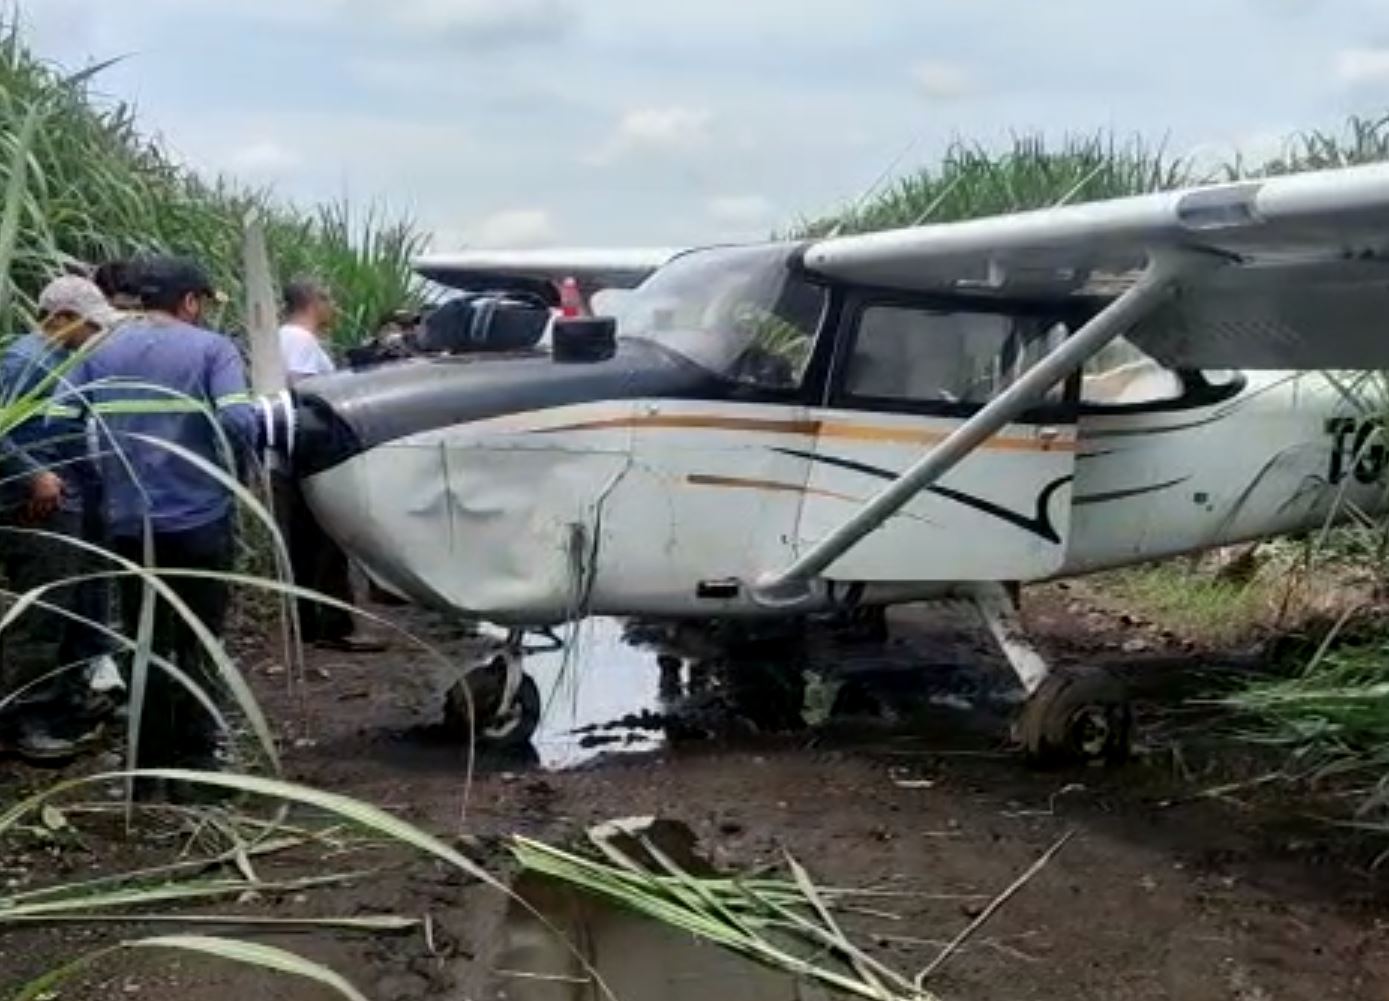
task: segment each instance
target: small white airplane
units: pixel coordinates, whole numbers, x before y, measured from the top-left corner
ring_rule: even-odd
[[[1029,695],[1016,733],[1031,755],[1119,757],[1128,744],[1129,716],[1121,694],[1103,680],[1052,672],[1027,640],[1017,618],[1014,587],[1323,525],[1346,501],[1371,512],[1384,506],[1387,454],[1375,415],[1360,410],[1323,371],[1389,369],[1389,165],[1230,184],[861,236],[689,250],[476,252],[422,259],[419,273],[459,288],[555,297],[558,284],[572,277],[585,294],[624,289],[615,319],[557,320],[552,354],[530,351],[431,358],[327,377],[297,386],[289,412],[294,465],[323,524],[381,587],[421,604],[511,626],[544,626],[595,615],[665,619],[779,617],[952,598],[976,603]],[[512,656],[505,683],[486,709],[502,734],[539,705]],[[494,297],[472,331],[482,341],[510,306]]]

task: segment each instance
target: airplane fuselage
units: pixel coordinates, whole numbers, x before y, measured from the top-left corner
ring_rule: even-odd
[[[752,583],[787,565],[960,424],[958,417],[842,407],[656,395],[543,405],[544,392],[499,389],[518,409],[454,422],[368,446],[307,476],[306,488],[325,525],[380,584],[420,603],[500,622],[544,624],[590,614],[672,617],[728,617],[788,614],[759,602]],[[1383,498],[1384,449],[1373,443],[1374,421],[1356,417],[1330,380],[1314,374],[1248,373],[1167,401],[1077,408],[1006,428],[830,568],[807,611],[850,603],[894,603],[934,597],[979,581],[1032,581],[1088,572],[1321,526],[1346,502],[1373,509]],[[581,373],[593,391],[602,378],[596,369]],[[668,387],[681,384],[678,373],[664,372]]]

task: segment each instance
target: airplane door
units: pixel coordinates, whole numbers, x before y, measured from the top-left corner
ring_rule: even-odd
[[[803,550],[821,540],[1068,335],[1066,317],[1042,309],[1022,315],[900,300],[863,298],[846,305],[827,406],[815,413],[818,423],[798,541]],[[1072,387],[1060,387],[1021,422],[1006,427],[828,569],[826,578],[845,582],[1023,580],[1048,577],[1063,566],[1070,528],[1076,433]]]

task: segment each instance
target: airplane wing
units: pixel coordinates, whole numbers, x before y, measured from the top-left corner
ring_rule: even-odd
[[[1124,286],[1124,277],[1143,268],[1156,255],[1174,250],[1208,258],[1212,266],[1199,268],[1183,277],[1180,295],[1139,319],[1126,336],[1166,365],[1192,368],[1389,369],[1389,336],[1380,331],[1389,320],[1389,165],[1383,164],[1226,184],[975,220],[824,240],[807,248],[805,266],[829,278],[888,288],[1004,297],[1050,298]]]
[[[682,251],[671,248],[576,248],[533,250],[479,250],[426,255],[411,263],[419,274],[452,288],[481,291],[512,290],[543,291],[572,276],[589,295],[607,289],[631,289],[640,284],[652,273]]]

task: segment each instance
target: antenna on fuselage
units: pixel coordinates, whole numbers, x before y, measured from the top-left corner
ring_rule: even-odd
[[[905,158],[917,145],[920,137],[913,137],[895,156],[864,192],[851,202],[849,206],[841,215],[839,220],[825,239],[832,239],[841,235],[847,220],[854,218],[863,206],[896,171]]]

